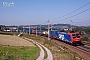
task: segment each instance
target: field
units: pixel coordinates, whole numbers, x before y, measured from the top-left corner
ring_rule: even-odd
[[[32,42],[29,42],[23,39],[16,36],[4,35],[0,35],[0,60],[35,60],[39,55],[39,48],[31,43]]]
[[[8,35],[0,35],[0,44],[4,45],[17,46],[36,46],[32,44],[32,43],[25,40],[16,36]]]

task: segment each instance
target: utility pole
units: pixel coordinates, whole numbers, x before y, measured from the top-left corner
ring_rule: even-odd
[[[17,26],[17,32],[19,32],[19,28],[18,30],[19,26]]]
[[[41,23],[40,25],[40,31],[41,29]]]
[[[53,27],[51,23],[51,29],[52,31],[52,27]]]
[[[49,32],[50,28],[49,25],[50,27],[50,21],[48,19],[48,40],[50,40],[50,30]]]
[[[23,34],[24,32],[24,25],[23,27]]]
[[[70,30],[72,31],[72,19],[71,21],[70,27],[71,29]]]
[[[29,26],[29,35],[30,33],[30,24]]]
[[[87,27],[88,27],[87,23],[88,24],[86,19],[86,28]]]
[[[36,38],[37,36],[37,25],[36,27]]]

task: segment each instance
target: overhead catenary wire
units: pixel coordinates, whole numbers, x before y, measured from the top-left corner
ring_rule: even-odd
[[[87,9],[83,11],[71,16],[64,19],[53,22],[51,23],[53,23],[66,20],[76,16],[85,12],[89,10],[90,10],[90,8],[88,9]]]
[[[88,2],[88,3],[75,10],[69,13],[58,18],[52,19],[48,19],[51,20],[55,20],[69,15],[81,9],[90,4],[90,2]],[[88,9],[87,9],[83,11],[71,16],[64,19],[59,20],[57,21],[51,22],[52,24],[60,21],[66,21],[66,20],[76,16],[85,12],[89,10],[90,10],[90,8]],[[45,23],[47,22],[42,22]],[[38,23],[41,24],[43,23]]]
[[[89,20],[85,20],[74,22],[76,21],[72,21],[75,23],[86,22],[90,23],[90,22],[87,21],[90,21],[90,18]]]
[[[90,4],[90,2],[82,6],[71,12],[66,14],[67,15],[64,15],[58,18],[51,19],[49,20],[54,20],[64,17],[73,13],[81,9]]]
[[[83,19],[87,20],[85,19],[89,20],[88,19],[90,20],[90,18],[77,18],[79,19],[75,18],[77,19],[71,19],[74,20],[85,20]]]
[[[88,20],[84,20],[78,21],[80,20],[76,21],[73,21],[73,25],[78,25],[76,26],[83,25],[81,26],[85,25],[90,26],[88,25],[90,20],[90,19]],[[88,24],[87,25],[87,23],[88,23]]]
[[[78,23],[85,22],[83,23],[88,22],[90,21],[90,18],[84,18],[80,19],[69,19],[68,21],[66,20],[63,21],[67,23],[69,21],[73,20],[73,23]]]

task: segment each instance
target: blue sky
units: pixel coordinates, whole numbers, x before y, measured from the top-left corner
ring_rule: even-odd
[[[50,20],[50,23],[53,24],[59,23],[62,24],[69,24],[72,19],[73,23],[71,24],[76,25],[82,26],[82,25],[86,26],[90,26],[90,10],[87,11],[74,17],[68,19],[64,19],[67,18],[83,11],[90,8],[90,4],[73,13],[69,15],[65,16],[63,15],[65,15],[77,9],[90,2],[90,0],[0,0],[0,24],[7,25],[25,25],[40,24],[48,24],[47,21]],[[14,2],[14,6],[13,7],[3,6],[3,2],[8,2],[6,3]],[[62,16],[63,16],[65,17],[59,18]]]

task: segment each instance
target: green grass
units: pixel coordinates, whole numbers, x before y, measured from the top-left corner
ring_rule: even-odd
[[[88,37],[84,37],[83,36],[82,41],[90,42],[90,39]]]
[[[0,60],[36,60],[36,59],[39,55],[39,48],[37,47],[23,47],[25,46],[20,47],[10,46],[6,46],[0,45]]]
[[[0,34],[7,35],[18,35],[20,33],[18,32],[0,32]]]

